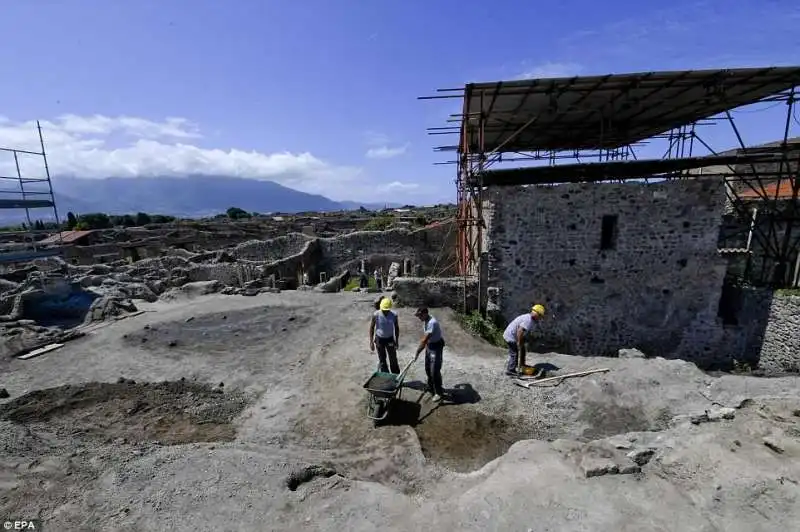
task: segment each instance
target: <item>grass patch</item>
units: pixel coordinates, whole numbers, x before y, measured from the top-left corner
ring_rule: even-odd
[[[503,328],[496,323],[490,318],[482,316],[479,311],[474,311],[468,314],[458,313],[457,316],[462,327],[472,334],[481,338],[493,345],[500,347],[505,347],[506,343],[503,337]]]
[[[775,295],[780,296],[800,296],[800,288],[791,288],[789,289],[779,289],[775,291]]]
[[[360,280],[358,276],[351,276],[350,280],[344,288],[344,291],[351,291],[355,289],[360,287]],[[377,289],[377,283],[374,277],[370,276],[368,278],[368,287],[372,289]]]
[[[388,229],[394,224],[395,220],[393,216],[389,215],[382,215],[376,217],[369,221],[363,226],[361,230],[366,231],[383,231]]]

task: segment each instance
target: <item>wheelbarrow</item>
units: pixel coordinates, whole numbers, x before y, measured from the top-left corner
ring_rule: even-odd
[[[405,376],[412,364],[416,361],[418,357],[414,357],[399,374],[389,373],[378,371],[374,372],[363,386],[368,393],[367,415],[369,419],[373,420],[375,426],[388,417],[393,400],[400,399]]]

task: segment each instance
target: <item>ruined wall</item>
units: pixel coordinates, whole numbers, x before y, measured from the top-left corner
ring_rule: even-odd
[[[447,267],[454,264],[455,240],[457,232],[452,221],[414,231],[399,229],[384,231],[366,231],[350,233],[333,238],[319,239],[322,251],[329,274],[333,275],[347,269],[357,270],[361,258],[366,258],[369,270],[382,267],[386,273],[391,263],[411,259],[413,264],[421,266],[420,275],[429,275],[435,273],[442,276],[448,274]]]
[[[292,255],[273,262],[265,266],[261,269],[262,275],[267,278],[274,274],[276,279],[294,279],[298,285],[302,283],[302,273],[305,272],[309,274],[309,278],[312,283],[319,279],[319,273],[324,264],[321,246],[318,240],[307,240],[305,244],[299,252]]]
[[[67,261],[74,264],[89,265],[99,262],[97,258],[101,256],[108,257],[109,261],[116,259],[123,259],[124,255],[119,245],[115,243],[109,243],[107,244],[100,244],[88,246],[68,246],[64,248],[64,256]]]
[[[192,282],[197,281],[208,281],[215,280],[229,286],[241,287],[246,283],[260,278],[260,270],[257,264],[238,262],[234,263],[200,264],[191,266],[187,271],[188,280]]]
[[[231,255],[238,259],[248,260],[262,262],[272,262],[293,255],[300,253],[309,241],[309,237],[299,233],[292,233],[270,240],[251,240],[240,244],[234,247],[231,251]]]
[[[720,355],[717,348],[723,332],[716,314],[726,265],[716,248],[724,196],[722,180],[710,178],[647,184],[575,184],[547,187],[497,187],[489,190],[487,286],[496,291],[500,313],[507,319],[528,310],[533,302],[542,302],[550,308],[550,318],[543,323],[540,340],[546,345],[580,355],[612,354],[625,347],[636,347],[651,355],[683,357],[708,366]],[[601,249],[603,217],[616,216],[616,223],[609,222],[610,249]]]
[[[394,279],[393,292],[393,300],[400,306],[414,307],[425,306],[432,308],[445,307],[460,309],[464,306],[464,293],[466,288],[467,306],[472,309],[477,303],[477,279],[467,280],[466,286],[464,277],[448,278],[399,277]]]

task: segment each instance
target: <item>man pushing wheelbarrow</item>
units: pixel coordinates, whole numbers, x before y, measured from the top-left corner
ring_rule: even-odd
[[[369,401],[366,414],[377,424],[388,416],[390,405],[394,399],[399,398],[406,373],[424,350],[426,355],[425,360],[428,390],[432,395],[432,401],[437,402],[442,401],[444,394],[441,373],[443,350],[445,343],[439,322],[429,314],[428,308],[418,308],[415,315],[423,324],[423,335],[413,358],[404,368],[401,372],[386,372],[381,368],[373,374],[364,386],[369,394]]]

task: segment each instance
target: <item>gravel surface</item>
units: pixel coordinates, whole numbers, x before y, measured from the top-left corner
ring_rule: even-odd
[[[212,295],[169,302],[136,303],[148,312],[102,327],[56,351],[25,361],[5,361],[0,384],[11,396],[0,400],[0,515],[38,517],[60,530],[401,530],[437,527],[454,530],[789,530],[800,518],[800,395],[797,379],[707,375],[688,363],[658,359],[593,359],[548,353],[529,356],[530,362],[549,362],[567,372],[609,367],[609,372],[565,381],[558,386],[527,389],[514,385],[503,375],[504,353],[460,331],[450,310],[433,309],[447,336],[443,375],[449,398],[439,406],[423,393],[424,370],[421,360],[413,366],[386,422],[376,428],[366,416],[367,394],[362,387],[375,368],[375,355],[368,350],[367,331],[374,295],[287,292],[247,297]],[[401,322],[400,364],[410,360],[422,327],[408,309],[398,309]]]

